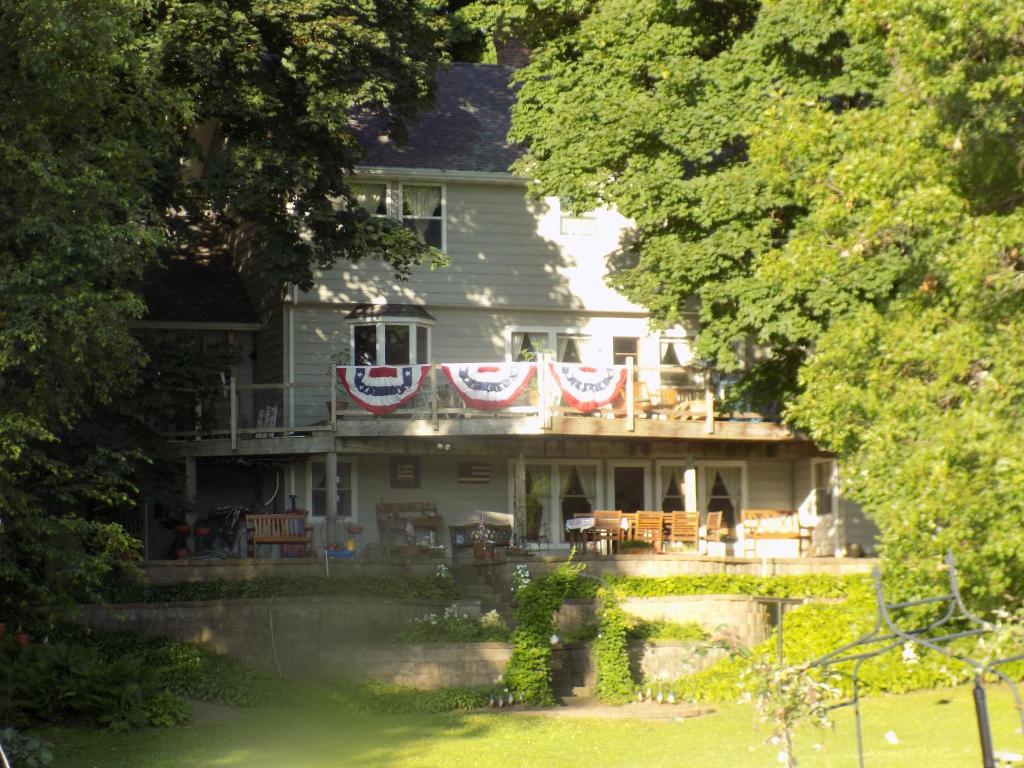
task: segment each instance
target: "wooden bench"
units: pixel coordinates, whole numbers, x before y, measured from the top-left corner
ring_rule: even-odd
[[[753,555],[756,555],[757,541],[796,540],[798,557],[803,555],[806,541],[808,553],[810,549],[811,533],[810,529],[801,525],[797,510],[759,509],[744,509],[742,513],[743,543],[744,554],[746,554],[748,541],[753,544]]]
[[[264,544],[303,545],[305,555],[310,550],[312,543],[311,531],[305,511],[280,514],[250,514],[245,518],[250,538],[252,556],[255,560],[257,545]]]

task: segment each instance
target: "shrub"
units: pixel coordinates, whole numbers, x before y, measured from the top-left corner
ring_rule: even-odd
[[[409,643],[503,642],[510,640],[511,634],[495,610],[478,618],[458,613],[454,608],[448,608],[440,615],[431,613],[416,619],[410,625],[399,632],[396,638],[398,642]]]
[[[23,649],[8,641],[0,647],[0,688],[9,693],[0,700],[0,720],[20,726],[49,722],[83,721],[120,730],[151,724],[174,724],[187,718],[187,710],[168,703],[158,670],[149,665],[143,655],[136,653],[121,654],[115,658],[104,658],[95,648],[87,646],[71,646],[65,643],[38,644]]]
[[[166,602],[279,597],[319,596],[331,596],[406,599],[438,599],[450,601],[458,598],[458,587],[448,574],[440,574],[434,577],[421,577],[390,575],[384,576],[354,573],[335,576],[262,576],[248,580],[213,580],[202,582],[174,582],[166,584],[148,585],[136,590],[126,590],[117,596],[121,602]]]
[[[737,594],[766,597],[837,598],[845,597],[860,585],[869,583],[870,579],[864,575],[835,576],[824,574],[760,577],[738,574],[711,574],[656,577],[607,576],[605,582],[620,597],[653,597],[710,594]]]
[[[680,623],[658,620],[660,621],[636,621],[627,633],[630,640],[665,640],[703,642],[710,639],[710,635],[698,622],[688,622]]]
[[[13,728],[6,728],[0,731],[0,743],[11,765],[20,768],[45,768],[51,764],[54,757],[51,744],[28,734],[20,732]]]
[[[446,688],[434,690],[422,690],[382,683],[342,683],[331,684],[325,691],[327,700],[344,711],[386,714],[432,714],[481,708],[488,704],[489,690],[472,688]]]

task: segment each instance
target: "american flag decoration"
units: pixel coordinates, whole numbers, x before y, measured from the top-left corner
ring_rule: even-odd
[[[476,409],[493,410],[507,407],[519,397],[533,378],[536,372],[535,363],[519,362],[501,363],[442,364],[441,367],[453,388],[467,405]]]
[[[411,365],[409,366],[338,366],[337,371],[339,380],[351,399],[364,409],[377,415],[389,414],[414,397],[422,386],[429,365]]]
[[[458,483],[463,484],[488,484],[491,480],[491,465],[487,463],[479,463],[472,462],[468,463],[460,463],[458,467]]]
[[[625,366],[616,366],[596,367],[583,365],[551,362],[549,365],[552,376],[559,386],[564,400],[568,405],[581,412],[588,413],[615,400],[623,390],[626,382],[627,370]]]

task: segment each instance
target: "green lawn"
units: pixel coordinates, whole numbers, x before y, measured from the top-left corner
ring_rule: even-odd
[[[753,729],[753,709],[748,705],[730,705],[707,717],[682,721],[593,720],[514,716],[500,712],[468,715],[402,716],[341,715],[336,712],[271,709],[247,711],[231,721],[119,734],[58,729],[47,734],[58,746],[57,768],[179,768],[186,765],[207,768],[324,768],[342,766],[385,766],[397,768],[556,768],[574,766],[590,768],[703,768],[777,766],[776,749],[763,744],[764,734]],[[866,763],[870,768],[921,766],[932,768],[967,768],[981,764],[969,687],[867,700],[864,707]],[[835,732],[801,729],[796,745],[801,768],[856,766],[852,712],[837,712]],[[990,698],[996,748],[1024,752],[1024,736],[1018,735],[1009,694],[992,688]],[[891,729],[900,741],[893,746],[883,736]]]

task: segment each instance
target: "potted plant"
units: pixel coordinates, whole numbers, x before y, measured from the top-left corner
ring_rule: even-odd
[[[641,555],[653,553],[653,547],[651,542],[642,540],[627,540],[619,543],[619,554],[628,555]]]

